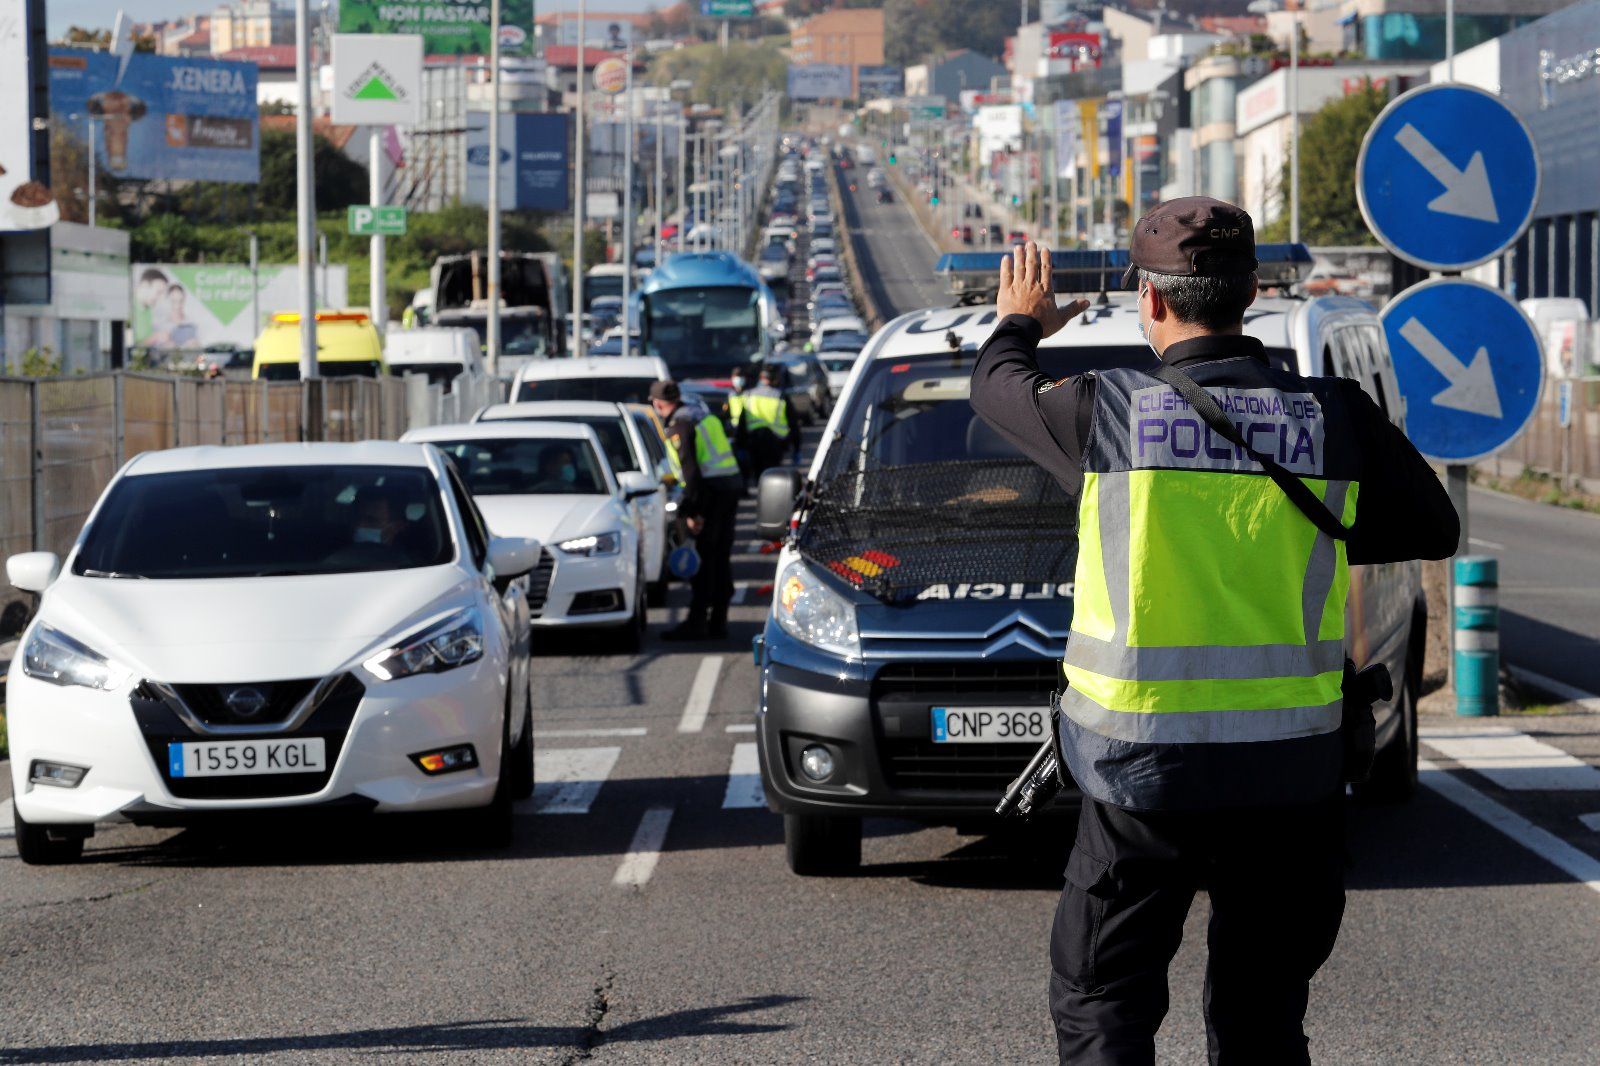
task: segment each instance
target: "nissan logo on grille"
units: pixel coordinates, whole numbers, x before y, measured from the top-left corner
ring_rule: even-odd
[[[257,689],[250,687],[242,687],[231,690],[224,699],[227,708],[235,715],[241,718],[252,718],[261,712],[268,704],[267,697]]]

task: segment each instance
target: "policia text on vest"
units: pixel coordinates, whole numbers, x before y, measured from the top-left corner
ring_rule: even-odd
[[[1077,503],[1079,552],[1057,732],[1060,757],[1082,795],[1079,824],[1051,934],[1051,1010],[1063,1063],[1152,1064],[1156,1031],[1168,1006],[1167,971],[1196,891],[1207,888],[1212,907],[1205,1007],[1211,1061],[1309,1063],[1303,1024],[1311,979],[1333,948],[1343,911],[1342,740],[1346,605],[1352,563],[1445,557],[1454,551],[1460,528],[1441,484],[1406,438],[1353,381],[1306,377],[1270,363],[1260,342],[1243,334],[1244,310],[1254,298],[1254,243],[1248,214],[1217,200],[1193,198],[1160,206],[1136,225],[1131,258],[1139,269],[1139,325],[1163,364],[1182,370],[1222,410],[1224,434],[1178,388],[1132,367],[1052,379],[1037,366],[1038,344],[1087,305],[1056,306],[1047,254],[1026,246],[1002,269],[999,324],[975,363],[970,399],[977,414],[1055,478]],[[1148,364],[1148,353],[1130,351],[1129,364]]]

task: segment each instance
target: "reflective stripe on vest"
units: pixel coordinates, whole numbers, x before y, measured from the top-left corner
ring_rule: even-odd
[[[770,430],[780,437],[788,437],[789,429],[783,396],[775,390],[757,389],[746,394],[742,397],[745,414],[745,426],[747,430]]]
[[[1339,727],[1348,571],[1344,545],[1319,532],[1262,472],[1181,467],[1167,456],[1160,468],[1086,470],[1079,505],[1079,553],[1073,621],[1064,663],[1069,689],[1061,698],[1062,712],[1084,728],[1113,739],[1150,744],[1231,743],[1283,740],[1331,732]],[[1353,482],[1307,477],[1303,479],[1347,525],[1355,520],[1357,487]]]
[[[739,468],[720,420],[714,416],[708,415],[695,424],[695,440],[696,460],[702,477],[709,478],[739,475]]]

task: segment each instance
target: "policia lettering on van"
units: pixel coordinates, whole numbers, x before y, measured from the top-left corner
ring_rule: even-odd
[[[1146,1063],[1167,1004],[1167,972],[1194,892],[1206,886],[1213,907],[1205,1002],[1211,1055],[1224,1061],[1309,1062],[1302,1025],[1311,978],[1332,950],[1343,910],[1343,686],[1349,564],[1450,556],[1456,549],[1460,525],[1441,484],[1412,445],[1353,380],[1304,377],[1269,365],[1260,342],[1243,334],[1243,314],[1255,297],[1257,260],[1250,216],[1230,204],[1197,196],[1161,204],[1135,226],[1127,283],[1138,272],[1140,328],[1160,362],[1150,371],[1121,367],[1052,381],[1037,368],[1038,344],[1089,305],[1056,306],[1048,252],[1027,244],[1002,265],[998,326],[975,364],[971,395],[974,410],[1079,501],[1076,594],[1059,695],[1059,750],[1084,799],[1051,942],[1051,1004],[1063,1063]]]

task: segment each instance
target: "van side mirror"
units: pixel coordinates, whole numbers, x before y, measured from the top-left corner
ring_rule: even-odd
[[[760,477],[757,493],[756,533],[763,538],[772,539],[784,536],[788,531],[797,500],[804,483],[804,472],[798,467],[777,467],[766,470]]]

